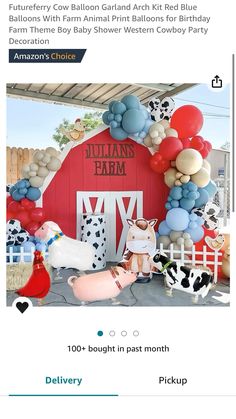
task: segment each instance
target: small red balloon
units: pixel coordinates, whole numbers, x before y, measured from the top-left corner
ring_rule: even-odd
[[[44,208],[38,207],[36,208],[35,208],[31,210],[30,211],[30,216],[32,221],[43,221],[45,218],[45,213],[43,209]]]
[[[163,173],[169,169],[170,167],[170,161],[163,159],[162,155],[158,153],[155,153],[155,154],[151,156],[150,161],[149,163],[152,170],[157,173]]]
[[[17,213],[22,210],[22,208],[20,202],[16,201],[13,200],[13,201],[9,203],[8,208],[11,211]]]
[[[184,105],[177,109],[172,116],[170,124],[170,127],[176,130],[180,139],[183,139],[188,137],[192,137],[198,134],[202,127],[203,123],[203,116],[201,111],[196,107],[192,105]]]
[[[7,221],[11,219],[15,219],[15,213],[9,210],[7,210],[6,217],[6,219]]]
[[[175,137],[167,137],[162,140],[162,141],[159,148],[159,151],[163,158],[163,159],[168,160],[175,160],[177,156],[183,148],[183,146],[182,141]]]
[[[191,139],[191,147],[195,149],[200,152],[201,152],[202,149],[203,151],[204,145],[204,139],[200,136],[196,136]]]
[[[37,231],[40,226],[40,224],[34,221],[32,221],[26,225],[25,228],[31,236],[34,236],[35,232]]]
[[[10,202],[14,201],[12,197],[13,196],[7,196],[7,201],[6,199],[7,204],[7,208],[8,206],[10,203]]]
[[[25,227],[31,220],[30,216],[28,211],[24,210],[23,211],[19,211],[15,216],[15,218],[19,221],[20,221],[21,224],[24,229]]]
[[[28,210],[35,208],[36,204],[35,201],[32,201],[26,198],[23,198],[20,202],[22,207]]]
[[[183,138],[185,139],[181,139],[183,146],[184,150],[186,148],[190,148],[191,146],[191,142],[189,138]]]

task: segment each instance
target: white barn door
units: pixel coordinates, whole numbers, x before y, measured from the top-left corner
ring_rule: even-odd
[[[97,191],[93,192],[89,191],[77,191],[77,238],[80,239],[80,235],[81,217],[83,213],[104,213],[106,218],[107,251],[107,261],[119,261],[122,257],[125,245],[128,229],[128,225],[125,219],[134,217],[138,218],[143,217],[143,191],[110,191],[112,192]],[[116,224],[118,215],[122,224],[122,231],[118,242],[117,244],[116,229]],[[129,201],[127,209],[123,200],[123,199],[128,197]],[[91,201],[92,199],[96,199],[95,207],[93,209]]]

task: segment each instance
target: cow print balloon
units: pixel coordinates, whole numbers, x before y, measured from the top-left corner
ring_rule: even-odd
[[[153,121],[158,122],[164,119],[168,121],[169,121],[172,115],[175,105],[175,104],[174,100],[170,97],[166,97],[161,102],[159,98],[154,98],[148,102],[148,107],[150,110],[151,118]]]

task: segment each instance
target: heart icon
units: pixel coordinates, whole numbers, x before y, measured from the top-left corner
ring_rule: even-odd
[[[29,306],[28,302],[20,302],[20,301],[16,303],[16,306],[19,311],[23,314],[27,309]]]

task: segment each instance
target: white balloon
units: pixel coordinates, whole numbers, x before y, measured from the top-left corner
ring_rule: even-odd
[[[48,167],[39,167],[37,174],[38,176],[46,178],[44,177],[48,176],[49,172],[50,171],[46,168]]]
[[[170,126],[168,121],[163,119],[163,120],[159,122],[162,126],[163,124],[163,126],[165,130],[169,128],[169,126]]]
[[[178,134],[176,130],[172,128],[167,128],[165,131],[166,136],[169,137],[169,136],[178,138]]]
[[[40,151],[35,151],[37,152],[34,152],[33,156],[33,160],[36,164],[37,163],[41,160],[43,159],[44,155],[44,153]]]
[[[51,156],[56,157],[57,157],[59,153],[56,149],[52,147],[47,147],[49,148],[46,148],[45,152]]]
[[[40,188],[43,184],[44,180],[44,178],[37,176],[33,176],[35,177],[31,177],[30,176],[29,181],[32,187]]]
[[[39,168],[38,164],[34,163],[31,163],[30,166],[29,165],[31,171],[36,172],[37,172]]]
[[[51,159],[49,163],[47,164],[47,168],[52,171],[56,171],[60,169],[61,165],[61,161],[57,158],[55,157],[51,157]]]

